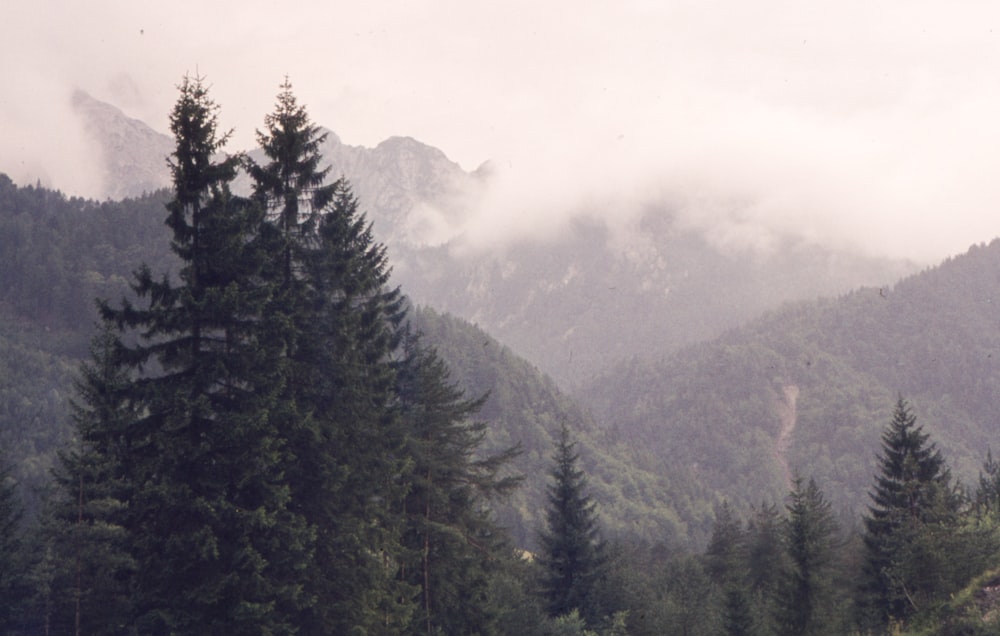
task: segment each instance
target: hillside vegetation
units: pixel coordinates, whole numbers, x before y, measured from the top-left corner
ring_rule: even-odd
[[[599,425],[616,440],[633,448],[638,466],[676,478],[695,480],[717,496],[744,508],[762,500],[777,501],[787,489],[789,472],[817,478],[840,509],[863,512],[874,464],[873,448],[895,398],[901,394],[913,403],[959,476],[971,483],[1000,427],[1000,360],[1000,241],[993,241],[886,288],[864,288],[838,298],[793,305],[731,331],[711,343],[692,346],[655,362],[634,361],[620,366],[576,394],[580,402],[590,407]],[[781,444],[782,421],[795,425]]]
[[[557,633],[827,634],[908,629],[917,633],[988,633],[997,621],[991,596],[1000,557],[1000,467],[988,452],[997,430],[1000,341],[1000,240],[894,284],[782,308],[704,343],[616,365],[572,396],[484,330],[429,306],[418,308],[389,283],[390,261],[346,180],[325,183],[319,153],[324,132],[310,123],[285,82],[263,139],[265,163],[218,155],[213,105],[199,81],[186,79],[172,119],[177,137],[173,190],[117,202],[96,203],[0,180],[0,565],[0,630],[15,624],[23,634],[84,624],[87,632],[182,633],[211,624],[220,632],[340,633],[353,629],[407,633]],[[610,337],[654,353],[656,323],[635,329],[626,310]],[[250,174],[252,196],[235,196],[229,186],[240,169]],[[576,294],[567,286],[547,296],[528,290],[535,308]],[[645,282],[638,280],[633,309],[641,310]],[[609,301],[598,308],[609,316],[622,307]],[[755,295],[752,285],[729,300]]]

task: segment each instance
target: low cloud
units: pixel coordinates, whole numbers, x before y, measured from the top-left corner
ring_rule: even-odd
[[[0,92],[0,170],[28,174],[34,170],[65,191],[88,187],[86,148],[70,126],[65,103],[74,85],[163,131],[179,78],[186,72],[206,74],[221,107],[223,126],[236,128],[232,149],[248,148],[286,73],[315,121],[331,128],[349,144],[372,146],[390,135],[409,135],[440,148],[469,170],[492,158],[492,185],[463,218],[422,209],[414,227],[435,242],[460,234],[469,246],[488,247],[519,237],[556,237],[575,214],[599,218],[613,227],[634,227],[639,214],[658,206],[669,209],[685,227],[701,228],[720,245],[764,248],[779,235],[882,255],[933,261],[999,235],[1000,101],[1000,9],[986,2],[955,8],[931,2],[792,4],[776,0],[649,3],[467,3],[439,0],[417,6],[365,2],[349,10],[319,5],[276,18],[267,2],[173,3],[159,7],[99,0],[80,8],[49,0],[16,7],[0,29],[0,52],[16,70]]]

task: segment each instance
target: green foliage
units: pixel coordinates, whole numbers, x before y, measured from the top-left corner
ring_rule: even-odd
[[[502,611],[491,598],[491,579],[501,574],[497,564],[512,553],[487,506],[491,499],[508,494],[521,480],[516,477],[499,475],[517,452],[516,447],[494,456],[476,458],[476,454],[485,434],[486,423],[470,420],[484,400],[469,400],[449,381],[449,370],[433,350],[423,347],[415,335],[405,338],[398,376],[401,413],[407,429],[407,456],[411,461],[409,490],[404,501],[406,520],[402,544],[412,554],[420,556],[400,573],[412,586],[420,588],[420,608],[413,623],[416,631],[424,633],[495,633]]]
[[[404,527],[399,512],[407,486],[409,466],[405,456],[405,428],[394,403],[396,384],[392,355],[398,343],[403,306],[399,291],[388,288],[389,271],[384,248],[376,242],[348,184],[342,180],[324,185],[326,171],[319,170],[321,135],[284,81],[273,113],[265,117],[265,130],[257,134],[268,162],[249,165],[255,200],[266,215],[259,240],[266,256],[262,276],[271,294],[263,313],[267,318],[261,338],[275,348],[270,362],[278,375],[275,415],[283,446],[294,460],[283,464],[292,509],[315,531],[314,553],[300,573],[311,598],[297,625],[306,633],[344,633],[403,629],[411,618],[415,591],[395,574],[406,558],[399,540]]]
[[[802,635],[833,633],[835,622],[832,615],[832,594],[830,573],[835,545],[834,540],[837,529],[830,505],[812,478],[805,486],[801,477],[794,479],[787,506],[788,517],[785,529],[785,544],[790,566],[782,583],[778,613],[781,634]]]
[[[710,539],[704,555],[706,573],[719,585],[725,585],[731,582],[742,581],[744,574],[743,569],[746,558],[747,538],[742,522],[735,514],[730,504],[726,500],[717,510]]]
[[[552,479],[548,493],[548,506],[546,510],[546,525],[540,536],[541,549],[539,560],[544,569],[543,589],[551,616],[561,616],[575,610],[580,611],[587,623],[593,625],[600,616],[593,593],[596,582],[604,568],[603,545],[599,537],[600,530],[594,503],[587,492],[587,479],[577,465],[578,456],[568,430],[564,425],[561,429],[553,459],[554,465],[550,474]]]
[[[7,463],[7,459],[4,453],[0,453],[0,631],[8,634],[17,623],[26,592],[21,574],[25,565],[22,551],[21,522],[23,511]]]
[[[69,632],[77,619],[89,633],[194,631],[539,633],[560,629],[576,633],[806,633],[847,631],[842,598],[864,560],[870,625],[896,624],[927,633],[987,633],[993,619],[980,600],[995,579],[967,580],[997,561],[998,466],[987,456],[972,509],[902,402],[875,463],[872,451],[896,389],[914,396],[961,475],[974,474],[996,408],[998,312],[991,299],[1000,244],[979,248],[887,290],[862,290],[838,300],[794,307],[653,364],[633,362],[580,393],[595,419],[528,364],[474,327],[426,309],[413,314],[424,343],[402,342],[403,298],[389,286],[388,260],[345,181],[326,183],[318,151],[323,138],[285,83],[260,136],[267,161],[248,165],[255,192],[249,201],[228,192],[238,159],[217,159],[226,135],[217,129],[214,106],[198,83],[186,84],[171,123],[178,140],[167,220],[173,241],[159,237],[164,195],[97,204],[0,179],[0,441],[15,461],[0,491],[0,529],[16,481],[30,531],[5,531],[0,546],[2,613],[28,612],[22,630]],[[565,534],[599,544],[586,528],[598,503],[606,534],[620,541],[570,605],[546,619],[539,582],[549,562],[518,559],[496,520],[512,527],[516,545],[533,549],[545,504],[542,483],[551,436],[563,424],[577,435],[567,482],[586,472],[590,491],[577,504],[584,522]],[[68,409],[72,370],[87,348],[80,322],[94,319],[90,298],[128,295],[126,279],[140,257],[150,260],[131,277],[136,295],[119,306],[103,305],[109,325],[81,369],[75,408]],[[858,510],[873,471],[877,475],[865,528],[865,551],[832,539],[830,508]],[[779,499],[796,467],[807,467],[817,481],[794,482],[786,519],[776,506],[737,510],[724,503]],[[504,500],[509,462],[533,484]],[[667,553],[678,545],[706,545],[702,559]],[[56,468],[56,486],[44,509],[37,497]],[[54,450],[73,440],[59,460]]]
[[[998,633],[1000,629],[1000,599],[997,594],[997,587],[1000,583],[1000,570],[991,568],[972,579],[965,587],[953,595],[939,608],[934,619],[907,631],[907,634],[924,636],[932,634],[940,636],[986,636]]]
[[[263,315],[268,290],[259,286],[261,261],[254,239],[261,217],[256,207],[228,192],[237,167],[236,158],[214,159],[226,139],[216,134],[216,109],[200,79],[185,78],[170,122],[177,142],[173,157],[174,195],[166,222],[173,234],[172,248],[182,263],[178,283],[154,278],[148,266],[138,269],[133,288],[139,304],[124,299],[119,309],[103,303],[103,317],[114,330],[111,358],[119,371],[103,373],[115,382],[83,391],[79,426],[82,454],[66,463],[68,500],[94,480],[97,497],[109,496],[128,503],[111,520],[121,524],[135,568],[130,583],[134,627],[147,634],[205,629],[222,632],[243,632],[252,626],[279,634],[294,631],[295,612],[308,603],[297,575],[310,559],[312,531],[289,506],[289,489],[283,474],[288,461],[272,418],[279,381],[268,362],[274,351],[259,335],[256,318]],[[94,359],[95,370],[107,366],[105,359]]]
[[[46,616],[49,624],[61,624],[90,633],[120,634],[133,619],[129,581],[135,573],[136,562],[130,551],[130,538],[125,525],[130,487],[121,470],[127,449],[122,446],[128,427],[139,415],[126,396],[129,384],[129,375],[115,360],[116,336],[108,324],[92,342],[90,361],[81,366],[72,409],[79,437],[84,443],[61,454],[56,476],[57,490],[51,498],[42,524],[44,543],[52,561],[49,606]]]
[[[634,459],[634,470],[654,472],[670,483],[676,512],[696,548],[704,545],[710,531],[712,505],[726,499],[734,502],[779,501],[788,486],[787,478],[797,467],[817,479],[835,509],[863,512],[875,464],[873,452],[883,423],[890,418],[893,399],[902,390],[937,426],[934,434],[957,476],[971,483],[992,439],[991,422],[998,407],[996,387],[1000,381],[1000,310],[994,301],[999,241],[972,250],[891,287],[862,289],[839,298],[788,306],[729,332],[712,342],[692,346],[651,362],[637,360],[624,363],[574,393],[582,405],[591,407],[597,422],[624,444]],[[795,419],[782,454],[778,447],[783,421],[793,403]]]
[[[963,553],[964,540],[956,542],[955,538],[962,535],[959,516],[961,501],[951,481],[950,472],[941,454],[918,425],[909,405],[900,397],[891,422],[883,432],[879,468],[871,494],[872,504],[864,519],[865,569],[859,602],[862,609],[862,626],[876,627],[906,621],[917,612],[927,609],[934,599],[956,590],[973,573],[965,571],[970,562]]]
[[[637,465],[628,446],[607,431],[597,428],[592,419],[548,378],[481,330],[452,316],[439,314],[428,308],[419,308],[411,313],[414,326],[422,335],[425,343],[435,348],[451,370],[457,386],[470,395],[487,395],[479,416],[489,423],[480,452],[485,455],[501,453],[516,443],[523,452],[511,462],[512,468],[525,476],[524,486],[494,505],[497,518],[509,531],[516,545],[529,550],[537,550],[537,528],[544,523],[546,479],[550,466],[551,433],[563,422],[572,429],[579,442],[581,468],[587,473],[592,496],[604,512],[602,523],[606,536],[682,543],[687,530],[676,510],[686,510],[691,501],[679,496],[675,485],[664,477]]]

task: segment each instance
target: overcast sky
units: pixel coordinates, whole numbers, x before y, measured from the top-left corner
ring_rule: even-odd
[[[791,2],[738,0],[574,2],[436,0],[407,2],[169,1],[8,2],[0,26],[0,51],[4,72],[0,93],[0,169],[18,176],[36,171],[63,191],[85,190],[87,163],[68,109],[69,93],[77,86],[162,130],[184,72],[206,75],[226,126],[235,128],[233,150],[249,147],[286,73],[315,122],[333,129],[346,143],[372,146],[390,135],[408,135],[437,147],[469,171],[492,158],[500,173],[481,213],[481,232],[540,225],[554,232],[568,213],[581,207],[625,220],[650,201],[668,201],[690,223],[737,235],[746,228],[789,231],[808,240],[931,261],[1000,234],[1000,2]]]

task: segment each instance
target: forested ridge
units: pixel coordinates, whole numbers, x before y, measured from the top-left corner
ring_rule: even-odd
[[[697,634],[996,633],[998,611],[987,592],[1000,576],[1000,470],[989,453],[1000,320],[992,295],[1000,280],[1000,243],[983,246],[891,287],[860,290],[839,299],[796,305],[660,360],[625,363],[571,398],[490,335],[451,316],[412,306],[388,278],[393,256],[378,243],[350,185],[319,170],[322,135],[285,82],[258,138],[263,154],[226,156],[216,107],[200,79],[185,78],[171,119],[173,188],[132,200],[98,203],[0,179],[0,449],[0,628],[5,633],[326,633]],[[253,184],[247,197],[229,189],[240,172]]]
[[[1000,333],[1000,315],[994,301],[1000,280],[1000,242],[994,241],[890,286],[861,289],[841,297],[791,305],[731,331],[711,342],[693,346],[653,362],[635,360],[622,364],[576,394],[616,439],[629,439],[649,452],[635,456],[639,465],[670,475],[698,474],[698,482],[719,496],[752,504],[765,497],[775,501],[789,486],[777,456],[783,413],[794,406],[794,427],[782,457],[787,466],[817,477],[837,507],[860,515],[867,503],[867,492],[875,465],[872,449],[897,395],[904,395],[922,415],[964,482],[974,481],[987,449],[996,446]]]

